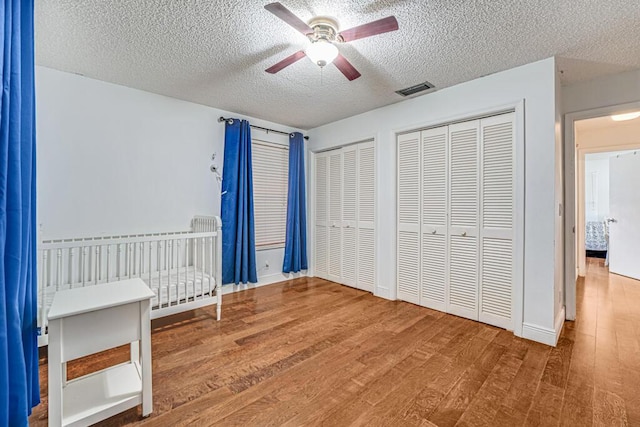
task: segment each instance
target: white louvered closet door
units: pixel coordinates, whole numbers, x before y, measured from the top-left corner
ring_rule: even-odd
[[[512,295],[513,284],[515,280],[513,261],[515,257],[514,250],[515,176],[515,153],[514,114],[512,113],[481,120],[481,184],[480,273],[479,296],[479,321],[509,329],[513,329],[512,314],[513,310]]]
[[[341,225],[342,229],[342,283],[349,286],[356,287],[357,281],[357,210],[358,204],[357,199],[358,195],[357,186],[357,157],[358,153],[357,146],[354,145],[342,148],[342,221]]]
[[[420,186],[421,175],[420,170],[421,166],[420,149],[420,132],[416,132],[398,136],[397,147],[397,168],[398,172],[397,187],[397,210],[398,225],[397,236],[397,295],[398,299],[417,304],[420,300]]]
[[[328,212],[328,279],[335,282],[342,283],[342,188],[342,153],[341,148],[327,152],[328,158],[328,203],[329,207]]]
[[[374,141],[358,144],[358,166],[357,170],[358,176],[357,184],[358,194],[358,222],[357,226],[358,234],[357,242],[358,247],[357,254],[357,287],[362,290],[373,292],[375,285],[375,150]]]
[[[315,239],[314,237],[315,245],[315,276],[322,278],[328,279],[328,180],[328,159],[326,153],[315,154]]]
[[[449,246],[448,250],[449,260],[449,289],[447,303],[447,312],[478,321],[478,276],[479,176],[479,120],[449,125],[449,207],[450,211],[449,220]]]
[[[426,130],[421,133],[421,159],[422,179],[421,202],[421,280],[420,305],[446,312],[447,254],[446,246],[447,242],[447,148],[448,126],[438,128]]]

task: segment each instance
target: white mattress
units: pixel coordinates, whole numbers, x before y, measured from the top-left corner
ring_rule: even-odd
[[[187,267],[185,280],[185,269],[180,269],[179,273],[174,270],[169,272],[165,271],[158,278],[158,274],[152,277],[150,287],[156,295],[152,300],[152,308],[158,308],[164,306],[170,303],[173,304],[186,299],[206,295],[215,296],[215,279],[209,274],[203,274],[202,270],[194,267]],[[57,291],[56,286],[49,286],[45,290],[39,289],[38,302],[42,301],[43,305],[48,309],[52,303],[55,292]],[[64,284],[57,289],[63,290],[80,287],[83,284]],[[149,278],[146,274],[141,278],[149,286]],[[93,283],[85,285],[90,287]],[[203,276],[204,278],[204,289],[203,286]]]
[[[166,272],[159,277],[156,274],[151,281],[150,287],[156,295],[152,300],[152,306],[164,305],[184,300],[188,298],[199,297],[203,295],[214,295],[215,285],[215,280],[212,276],[202,272],[202,270],[192,267],[188,267],[185,280],[185,272],[182,268],[179,272],[171,271],[169,275]],[[148,282],[148,276],[142,279]]]

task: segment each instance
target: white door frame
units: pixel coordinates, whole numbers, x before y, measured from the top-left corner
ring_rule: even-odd
[[[579,245],[577,241],[579,234],[575,233],[576,226],[580,223],[576,206],[580,203],[584,203],[584,194],[575,190],[584,187],[584,171],[580,164],[584,165],[584,154],[591,152],[601,152],[631,149],[638,146],[611,146],[599,148],[582,149],[576,150],[575,145],[575,122],[581,120],[602,117],[640,109],[640,102],[615,105],[565,114],[564,119],[565,136],[564,140],[565,184],[565,295],[566,320],[576,320],[576,282],[578,275],[578,251]],[[584,244],[584,232],[581,240]]]

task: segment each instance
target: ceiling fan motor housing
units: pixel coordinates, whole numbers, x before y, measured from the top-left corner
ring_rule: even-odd
[[[322,39],[332,43],[338,41],[338,27],[337,22],[329,18],[323,17],[317,17],[312,20],[308,25],[313,29],[313,33],[308,34],[307,36],[310,40],[312,42]]]

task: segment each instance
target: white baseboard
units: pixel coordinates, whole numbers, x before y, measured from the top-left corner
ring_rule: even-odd
[[[257,283],[240,284],[236,285],[227,284],[223,285],[222,290],[223,295],[241,291],[255,288],[280,282],[302,277],[307,277],[307,273],[291,273],[287,274],[281,272],[273,274],[267,275],[259,277]]]
[[[373,295],[377,297],[383,298],[388,300],[392,300],[391,295],[391,290],[388,288],[377,287]]]
[[[562,306],[561,310],[556,318],[554,326],[555,326],[555,335],[556,337],[555,342],[557,345],[557,342],[560,336],[565,321],[566,315],[566,307]]]
[[[563,306],[554,323],[554,327],[553,329],[523,322],[522,337],[528,339],[552,346],[556,347],[565,319],[565,307]]]

